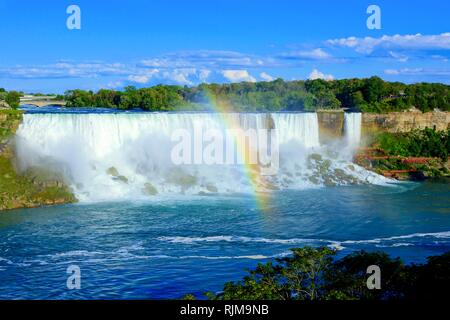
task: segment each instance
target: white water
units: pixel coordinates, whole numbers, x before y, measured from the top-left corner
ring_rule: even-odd
[[[361,113],[345,113],[345,124],[344,131],[348,146],[352,148],[359,146],[361,139],[361,123],[362,117]]]
[[[176,143],[170,140],[172,133],[179,128],[193,133],[197,128],[221,130],[225,129],[224,123],[237,123],[242,128],[262,129],[275,126],[280,152],[280,168],[277,175],[268,177],[263,181],[255,180],[258,191],[288,188],[302,188],[351,183],[381,183],[387,181],[378,176],[350,163],[347,155],[342,155],[336,150],[328,150],[320,146],[317,117],[315,113],[271,114],[228,114],[224,115],[201,113],[138,113],[134,114],[25,114],[17,133],[16,148],[19,169],[24,171],[35,168],[50,168],[62,174],[80,201],[99,201],[155,197],[155,190],[158,195],[247,192],[254,191],[242,165],[174,165],[171,156],[171,151]],[[356,127],[357,118],[352,119],[351,129]],[[350,130],[353,144],[355,132]]]
[[[318,118],[316,113],[305,113],[301,114],[295,113],[276,113],[271,115],[275,127],[278,131],[278,139],[281,144],[285,144],[291,141],[298,141],[302,143],[304,147],[309,148],[318,147],[320,146],[319,137],[319,131]]]

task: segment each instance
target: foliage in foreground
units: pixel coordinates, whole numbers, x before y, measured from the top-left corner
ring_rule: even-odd
[[[374,252],[370,253],[363,251],[350,254],[338,260],[334,257],[337,252],[327,247],[317,248],[306,247],[298,249],[292,249],[292,256],[277,259],[273,262],[261,263],[239,282],[229,282],[224,285],[223,291],[217,294],[211,293],[206,294],[209,299],[216,300],[378,300],[401,299],[442,299],[448,296],[447,291],[450,284],[450,252],[437,256],[429,257],[426,264],[417,264],[405,265],[399,258],[393,259],[383,252]],[[367,278],[371,275],[366,273],[367,267],[375,264],[381,268],[381,289],[368,290],[367,285]],[[185,298],[193,299],[193,295],[189,295]]]

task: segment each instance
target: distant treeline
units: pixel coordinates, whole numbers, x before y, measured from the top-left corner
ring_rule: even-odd
[[[247,82],[227,84],[203,84],[194,87],[166,85],[158,85],[153,87],[138,89],[130,85],[121,91],[103,89],[96,92],[80,90],[70,90],[65,93],[65,97],[68,107],[100,107],[124,109],[138,108],[151,111],[192,110],[206,110],[210,108],[211,99],[236,111],[313,111],[319,109],[349,108],[366,112],[380,112],[399,111],[415,107],[425,112],[437,108],[444,111],[450,111],[450,86],[442,84],[424,83],[407,85],[399,82],[386,82],[377,76],[366,79],[354,79],[327,81],[323,80],[291,81],[284,81],[280,79],[270,82],[259,82],[253,83]]]
[[[85,107],[114,108],[126,110],[136,108],[149,111],[208,110],[212,108],[211,101],[227,110],[232,111],[311,111],[319,109],[332,109],[345,108],[367,112],[375,112],[379,113],[406,110],[414,107],[424,112],[439,109],[443,111],[450,111],[450,85],[435,83],[420,83],[407,85],[399,82],[387,82],[376,76],[365,79],[351,79],[327,81],[321,79],[301,81],[286,81],[279,79],[269,82],[247,82],[227,84],[201,84],[195,87],[168,85],[159,85],[147,88],[125,87],[123,91],[103,89],[96,92],[77,89],[66,91],[64,96],[58,95],[57,100],[65,99],[68,107]],[[16,91],[8,92],[0,87],[0,102],[5,101],[13,108],[18,108],[20,96],[24,94]]]

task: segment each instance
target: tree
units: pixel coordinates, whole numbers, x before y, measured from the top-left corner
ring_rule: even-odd
[[[358,91],[352,93],[351,98],[351,107],[361,109],[366,103],[364,99],[364,97],[361,91],[358,90]]]
[[[301,249],[292,249],[293,256],[282,259],[283,268],[281,273],[287,281],[289,289],[292,293],[293,297],[298,300],[315,300],[320,298],[324,293],[322,292],[323,280],[324,275],[328,272],[333,260],[332,257],[335,253],[335,251],[327,247],[316,249],[310,247],[306,247]]]
[[[11,108],[16,109],[20,106],[20,99],[21,95],[19,92],[15,91],[9,91],[6,95],[5,100],[6,102]]]
[[[366,101],[370,103],[379,102],[381,98],[384,94],[384,81],[380,78],[375,76],[370,78],[365,81],[365,85],[363,91],[364,96]]]
[[[326,275],[326,287],[324,291],[328,292],[327,295],[330,299],[334,298],[357,299],[369,300],[389,298],[400,298],[402,293],[400,293],[403,282],[402,275],[404,271],[404,264],[399,258],[395,259],[391,259],[386,253],[380,252],[375,252],[369,253],[365,251],[360,251],[348,255],[333,264]],[[367,285],[367,266],[375,265],[379,266],[382,271],[382,285],[383,290],[368,290]]]
[[[67,107],[94,107],[94,100],[93,93],[92,91],[88,91],[76,89],[77,90],[69,90],[65,92],[65,99]]]

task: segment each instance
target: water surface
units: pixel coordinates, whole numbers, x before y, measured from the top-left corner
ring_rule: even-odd
[[[269,210],[262,212],[257,209],[253,198],[245,195],[203,196],[181,196],[144,202],[118,202],[69,205],[4,212],[0,214],[0,298],[89,299],[125,299],[178,298],[187,293],[199,294],[203,292],[220,290],[226,281],[240,279],[245,273],[245,268],[251,268],[271,257],[285,256],[292,247],[328,245],[339,249],[339,256],[355,250],[383,250],[408,262],[423,262],[427,256],[439,254],[450,250],[450,184],[445,183],[405,183],[391,187],[370,185],[348,186],[302,190],[286,190],[272,194]],[[81,290],[66,289],[67,267],[74,264],[81,268]]]

